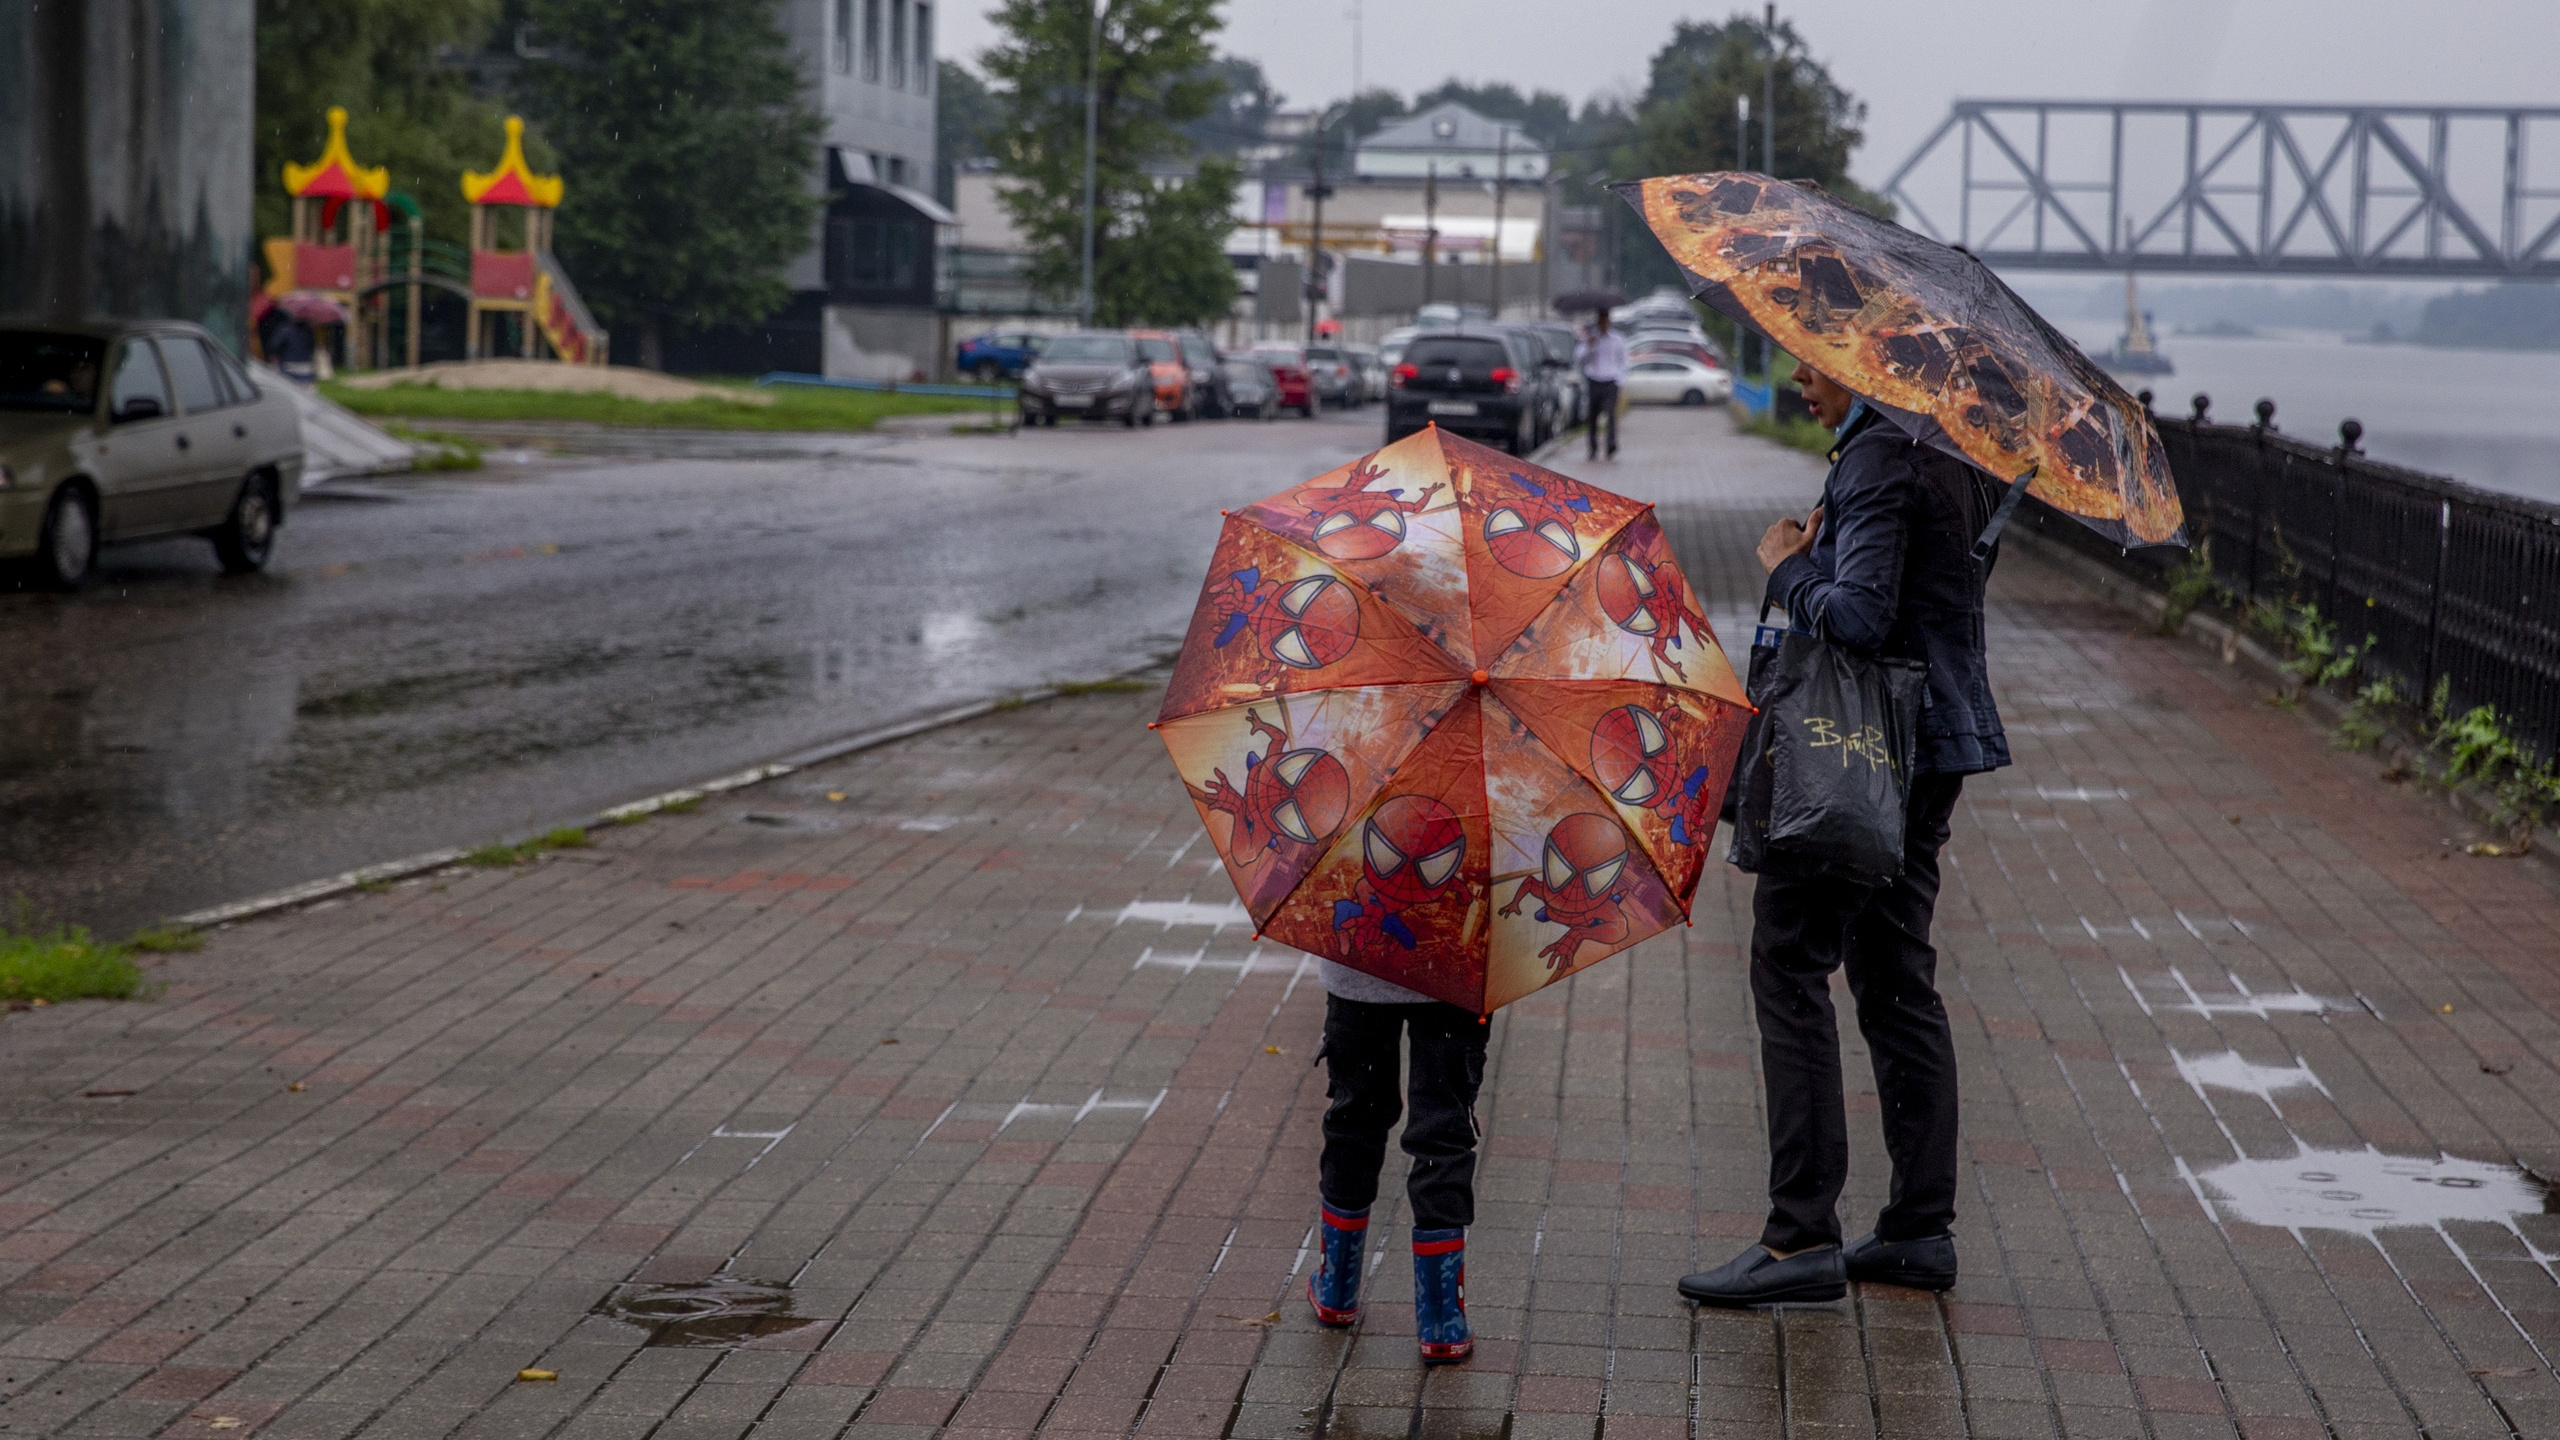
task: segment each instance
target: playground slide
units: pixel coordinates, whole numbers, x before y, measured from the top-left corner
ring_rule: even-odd
[[[533,256],[538,267],[535,283],[533,316],[555,354],[571,363],[607,363],[608,336],[597,325],[565,271],[547,250]]]
[[[415,465],[417,448],[383,431],[311,389],[294,383],[263,363],[251,363],[254,378],[262,390],[280,390],[292,396],[300,422],[306,462],[301,483],[305,489],[334,480],[407,471]]]

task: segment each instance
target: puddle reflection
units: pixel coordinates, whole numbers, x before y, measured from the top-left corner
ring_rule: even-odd
[[[615,1290],[592,1312],[647,1331],[644,1347],[734,1347],[818,1324],[818,1319],[791,1314],[791,1291],[786,1287],[716,1277],[700,1283],[626,1285]]]

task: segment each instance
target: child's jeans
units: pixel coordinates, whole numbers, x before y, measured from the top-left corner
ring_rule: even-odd
[[[1322,1054],[1328,1066],[1330,1104],[1324,1118],[1319,1195],[1338,1212],[1365,1212],[1376,1197],[1387,1137],[1403,1108],[1399,1095],[1400,1034],[1410,1034],[1410,1066],[1404,1090],[1411,1106],[1401,1145],[1412,1161],[1407,1184],[1413,1229],[1463,1228],[1473,1223],[1477,1128],[1473,1107],[1484,1073],[1487,1027],[1475,1014],[1445,1003],[1377,1004],[1328,995]]]

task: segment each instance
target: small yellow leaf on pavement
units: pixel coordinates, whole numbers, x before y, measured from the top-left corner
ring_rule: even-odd
[[[216,1415],[207,1421],[208,1428],[216,1430],[227,1430],[240,1428],[243,1423],[240,1417],[228,1415]]]
[[[1278,1055],[1286,1053],[1281,1046],[1274,1045],[1266,1045],[1264,1048],[1266,1054]]]
[[[1259,1317],[1244,1319],[1241,1323],[1247,1326],[1264,1326],[1277,1325],[1282,1320],[1282,1312],[1275,1310]]]
[[[557,1371],[528,1368],[518,1371],[517,1379],[522,1382],[540,1382],[555,1381],[559,1378]]]
[[[831,802],[841,802],[846,799],[846,792],[840,791],[828,791],[825,798]]]
[[[307,1089],[307,1085],[303,1082],[296,1081],[292,1083],[287,1087],[289,1092],[302,1092]]]

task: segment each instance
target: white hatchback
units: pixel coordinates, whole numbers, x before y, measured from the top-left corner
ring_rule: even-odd
[[[1635,361],[1620,389],[1628,403],[1695,405],[1721,404],[1731,400],[1732,382],[1729,372],[1684,356],[1656,354]]]

